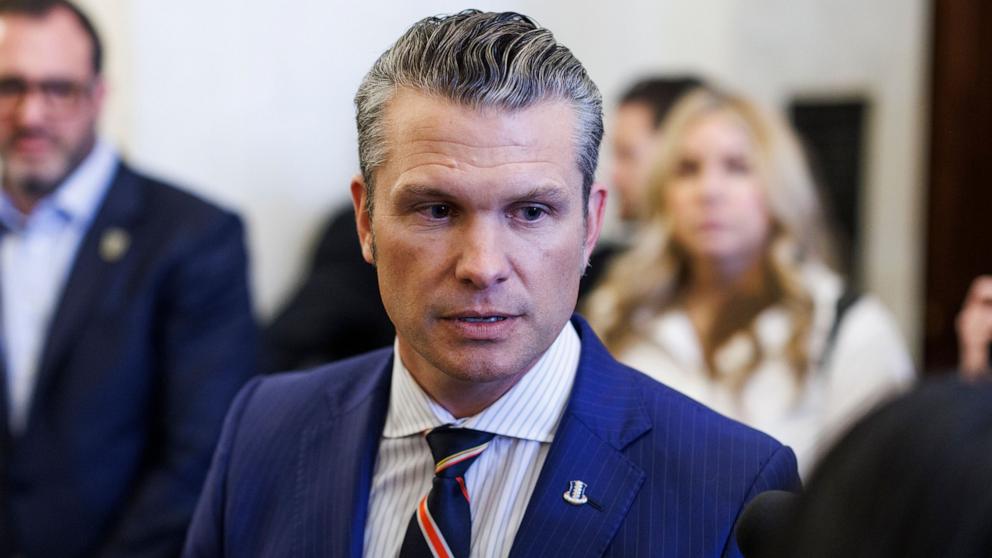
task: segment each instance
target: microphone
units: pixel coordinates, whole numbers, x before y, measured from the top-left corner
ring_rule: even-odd
[[[778,544],[796,508],[798,495],[790,492],[774,490],[761,493],[749,502],[738,519],[735,528],[735,535],[738,547],[745,558],[763,558],[777,556]]]

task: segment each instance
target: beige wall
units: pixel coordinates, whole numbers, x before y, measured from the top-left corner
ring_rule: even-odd
[[[78,0],[79,5],[94,19],[103,40],[105,52],[105,72],[109,90],[108,103],[102,119],[102,132],[126,148],[131,135],[130,121],[133,111],[131,102],[133,98],[131,69],[132,65],[129,14],[130,2],[126,0]]]

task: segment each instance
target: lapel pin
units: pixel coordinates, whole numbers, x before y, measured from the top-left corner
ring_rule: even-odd
[[[99,251],[101,258],[108,263],[113,263],[121,259],[129,248],[130,242],[130,236],[126,231],[120,228],[114,227],[106,230],[103,235],[100,242]]]
[[[569,482],[569,487],[567,491],[563,493],[564,500],[570,504],[578,506],[585,504],[589,500],[585,494],[587,488],[587,484],[579,480],[574,480]]]

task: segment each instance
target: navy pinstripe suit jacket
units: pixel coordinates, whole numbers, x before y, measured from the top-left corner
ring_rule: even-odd
[[[579,368],[571,397],[511,551],[512,557],[598,557],[602,556],[701,557],[740,556],[733,539],[733,525],[745,503],[756,494],[769,489],[797,490],[800,484],[794,453],[768,436],[719,415],[696,402],[615,361],[581,317],[572,318],[583,342]],[[392,350],[384,349],[307,372],[256,379],[243,389],[229,413],[222,438],[187,540],[186,557],[234,556],[360,557],[374,463],[388,405]],[[572,506],[561,497],[571,480],[584,480],[592,505]]]

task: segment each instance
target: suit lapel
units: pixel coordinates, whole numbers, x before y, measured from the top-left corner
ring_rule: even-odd
[[[37,403],[43,398],[53,383],[61,362],[66,356],[84,320],[96,303],[106,295],[106,278],[121,261],[110,261],[101,254],[101,245],[109,230],[128,231],[140,208],[140,191],[137,183],[137,176],[121,163],[100,207],[83,238],[78,249],[54,314],[41,356],[37,381],[30,413],[34,414],[39,407]]]
[[[302,499],[298,523],[301,552],[294,554],[308,557],[339,556],[362,557],[365,527],[375,462],[387,412],[393,352],[387,350],[369,369],[375,371],[361,375],[361,380],[349,389],[333,389],[326,408],[335,413],[330,419],[309,429],[304,433],[296,489]]]
[[[575,316],[573,322],[582,340],[582,353],[573,391],[510,553],[514,557],[537,556],[597,557],[602,555],[612,540],[646,478],[645,472],[629,460],[621,451],[652,427],[640,403],[640,396],[632,386],[620,385],[611,376],[611,371],[618,366],[582,319]],[[581,481],[587,484],[588,503],[576,506],[567,502],[562,495],[568,490],[570,481]]]

